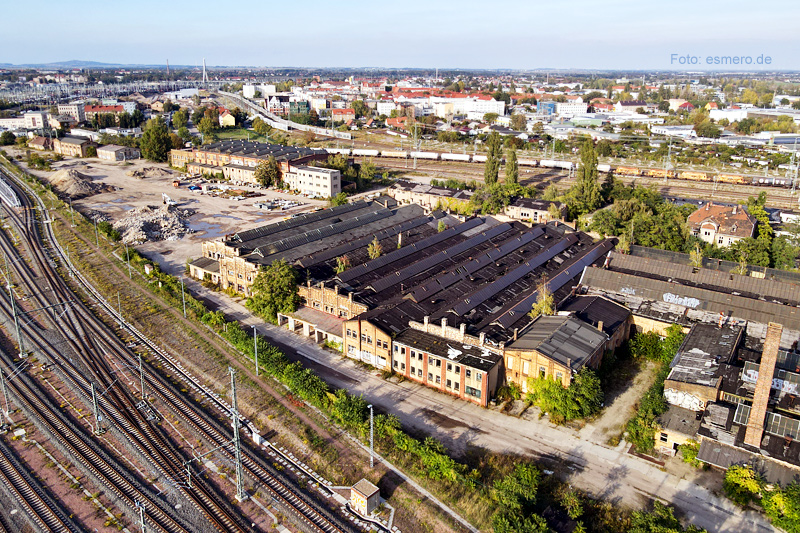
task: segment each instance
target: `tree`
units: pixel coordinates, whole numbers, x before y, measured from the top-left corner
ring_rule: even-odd
[[[697,242],[694,249],[690,253],[690,262],[692,267],[697,268],[702,268],[703,264],[703,253],[700,246]]]
[[[600,381],[595,372],[588,368],[584,368],[573,377],[568,387],[564,388],[561,382],[555,378],[547,377],[529,378],[527,400],[535,404],[545,413],[549,414],[552,421],[558,424],[571,420],[585,418],[597,412],[602,404],[603,394]]]
[[[597,157],[592,141],[586,141],[582,146],[580,152],[580,165],[577,171],[576,181],[567,194],[567,202],[572,219],[593,212],[602,205],[602,197],[598,177],[597,167],[598,163]]]
[[[182,149],[184,146],[184,142],[182,138],[176,134],[174,133],[170,133],[169,136],[170,136],[172,149]]]
[[[628,530],[629,533],[699,533],[704,531],[691,524],[686,530],[674,515],[674,510],[658,501],[654,501],[653,511],[635,511],[632,516],[631,526]]]
[[[711,121],[707,119],[694,126],[696,132],[699,137],[712,138],[719,138],[721,135],[721,129]]]
[[[367,159],[361,163],[359,170],[357,182],[357,187],[361,189],[365,188],[370,185],[377,171],[376,167],[371,159]]]
[[[298,281],[299,277],[295,269],[282,259],[274,261],[267,267],[262,267],[255,279],[251,288],[251,295],[246,304],[248,308],[256,314],[273,323],[277,322],[277,313],[287,313],[294,312],[298,307],[301,301],[298,292]]]
[[[349,269],[351,265],[349,257],[346,255],[342,255],[344,256],[337,257],[337,263],[334,270],[337,275]]]
[[[376,236],[375,236],[372,242],[368,246],[368,254],[369,258],[373,260],[379,258],[382,254],[383,250],[382,246]]]
[[[560,220],[562,217],[562,212],[556,203],[551,203],[548,209],[548,213],[550,220]]]
[[[501,140],[499,134],[496,132],[492,132],[486,141],[488,149],[487,159],[485,163],[484,172],[484,182],[489,186],[497,183],[500,163],[501,149]]]
[[[277,161],[274,156],[269,156],[268,160],[263,160],[257,165],[254,176],[255,180],[263,187],[268,187],[276,185],[280,182],[280,170]]]
[[[170,99],[166,99],[163,104],[163,110],[166,114],[173,111],[179,109],[178,105],[172,103]]]
[[[506,160],[505,171],[505,185],[518,185],[519,177],[519,169],[516,150],[512,149],[508,153]]]
[[[553,296],[548,286],[548,281],[545,275],[537,286],[537,298],[529,314],[534,319],[541,315],[549,316],[555,314],[555,306]]]
[[[192,137],[187,127],[185,126],[182,127],[178,129],[177,134],[183,141],[188,142],[190,141]]]
[[[746,507],[751,501],[758,501],[765,481],[748,465],[733,465],[728,468],[724,477],[723,489],[726,494],[733,502],[742,507]]]
[[[219,129],[219,122],[214,120],[211,116],[204,116],[197,125],[198,130],[205,135],[210,135]]]
[[[15,144],[16,136],[12,132],[8,131],[4,131],[0,136],[0,145],[5,146],[11,145]]]
[[[145,122],[145,118],[144,114],[141,110],[136,108],[131,115],[130,122],[131,127],[138,127]]]
[[[494,482],[492,494],[494,500],[498,502],[502,508],[518,512],[535,503],[538,489],[541,479],[541,472],[533,463],[517,463],[513,472]]]
[[[494,124],[494,123],[500,115],[497,113],[485,113],[483,117],[483,121],[489,124]]]
[[[185,109],[181,109],[173,114],[172,118],[172,122],[173,128],[178,129],[178,130],[186,126],[187,126],[189,118],[188,111]]]
[[[527,119],[524,114],[516,113],[511,116],[511,128],[516,131],[526,131],[527,127]]]
[[[438,232],[440,233],[446,230],[447,229],[447,225],[443,220],[439,220],[437,228]]]
[[[336,195],[328,199],[328,203],[330,207],[334,207],[344,205],[348,203],[347,196],[344,192],[341,192]]]
[[[142,156],[146,159],[156,162],[167,162],[169,152],[172,147],[172,142],[169,135],[169,130],[161,117],[157,117],[149,120],[145,126],[141,139],[140,146]]]
[[[90,157],[94,158],[97,157],[97,148],[94,146],[88,146],[86,150],[86,157]]]
[[[360,118],[365,116],[369,116],[371,114],[371,110],[367,104],[362,100],[356,100],[352,102],[351,107],[354,110],[356,118]]]

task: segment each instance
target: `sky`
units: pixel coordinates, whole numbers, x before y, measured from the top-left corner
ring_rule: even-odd
[[[438,68],[492,69],[701,70],[726,69],[714,64],[714,57],[750,57],[751,64],[741,69],[800,70],[798,24],[800,17],[800,2],[789,0],[760,1],[674,0],[670,2],[641,0],[570,1],[512,0],[477,1],[469,0],[357,0],[324,1],[312,0],[220,1],[146,0],[102,3],[80,0],[30,2],[10,2],[2,8],[5,20],[0,35],[0,63],[25,64],[77,60],[130,64],[199,65],[205,56],[208,66]]]

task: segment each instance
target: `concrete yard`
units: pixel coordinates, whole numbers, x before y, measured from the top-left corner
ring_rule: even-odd
[[[146,206],[158,207],[162,205],[162,192],[177,202],[178,209],[195,212],[189,219],[189,233],[177,240],[148,242],[135,246],[137,250],[159,263],[164,270],[171,274],[183,273],[187,259],[197,258],[201,253],[201,243],[206,240],[222,237],[227,234],[281,220],[291,214],[303,212],[326,205],[325,201],[309,199],[305,197],[247,186],[235,187],[236,189],[259,192],[262,196],[238,200],[187,190],[188,181],[183,179],[179,188],[173,187],[173,179],[186,176],[178,171],[170,170],[174,174],[164,177],[138,178],[125,175],[129,171],[154,167],[169,170],[168,165],[141,160],[122,162],[110,162],[93,159],[67,158],[63,161],[53,163],[53,171],[65,168],[72,168],[91,177],[93,181],[114,187],[114,191],[94,195],[74,201],[72,205],[85,214],[95,211],[107,216],[112,224],[121,219],[127,211],[137,207]],[[303,205],[283,211],[267,211],[255,207],[254,203],[275,199],[286,199],[298,201]],[[26,169],[33,174],[46,178],[54,172]]]

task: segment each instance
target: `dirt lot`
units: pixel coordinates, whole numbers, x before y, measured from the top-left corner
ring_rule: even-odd
[[[235,189],[258,192],[263,196],[237,200],[187,190],[188,181],[182,180],[180,188],[173,187],[173,179],[183,177],[182,173],[174,171],[172,175],[163,177],[139,178],[128,176],[128,172],[151,167],[170,168],[166,165],[142,160],[127,162],[108,162],[97,159],[83,159],[67,158],[52,165],[54,171],[64,168],[73,168],[91,177],[94,181],[113,187],[114,191],[100,194],[73,201],[73,205],[84,214],[94,210],[107,216],[109,221],[113,223],[121,219],[126,212],[134,208],[148,205],[158,207],[162,205],[162,192],[178,203],[177,208],[190,210],[195,213],[189,218],[188,233],[180,240],[149,242],[135,246],[138,250],[157,262],[170,274],[178,274],[184,271],[186,260],[200,256],[202,241],[284,219],[289,214],[307,211],[315,207],[325,205],[324,201],[307,199],[303,197],[244,186]],[[279,198],[290,199],[300,202],[301,206],[280,212],[272,212],[256,208],[253,203]],[[31,173],[46,179],[52,172],[27,169]]]

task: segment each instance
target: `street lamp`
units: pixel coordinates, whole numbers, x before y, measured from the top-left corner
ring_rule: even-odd
[[[373,468],[374,466],[374,441],[373,420],[373,416],[374,412],[372,403],[367,406],[370,411],[370,467]]]
[[[259,376],[259,364],[258,357],[257,338],[257,334],[256,325],[250,325],[253,330],[254,346],[254,359],[256,371],[256,375]]]

